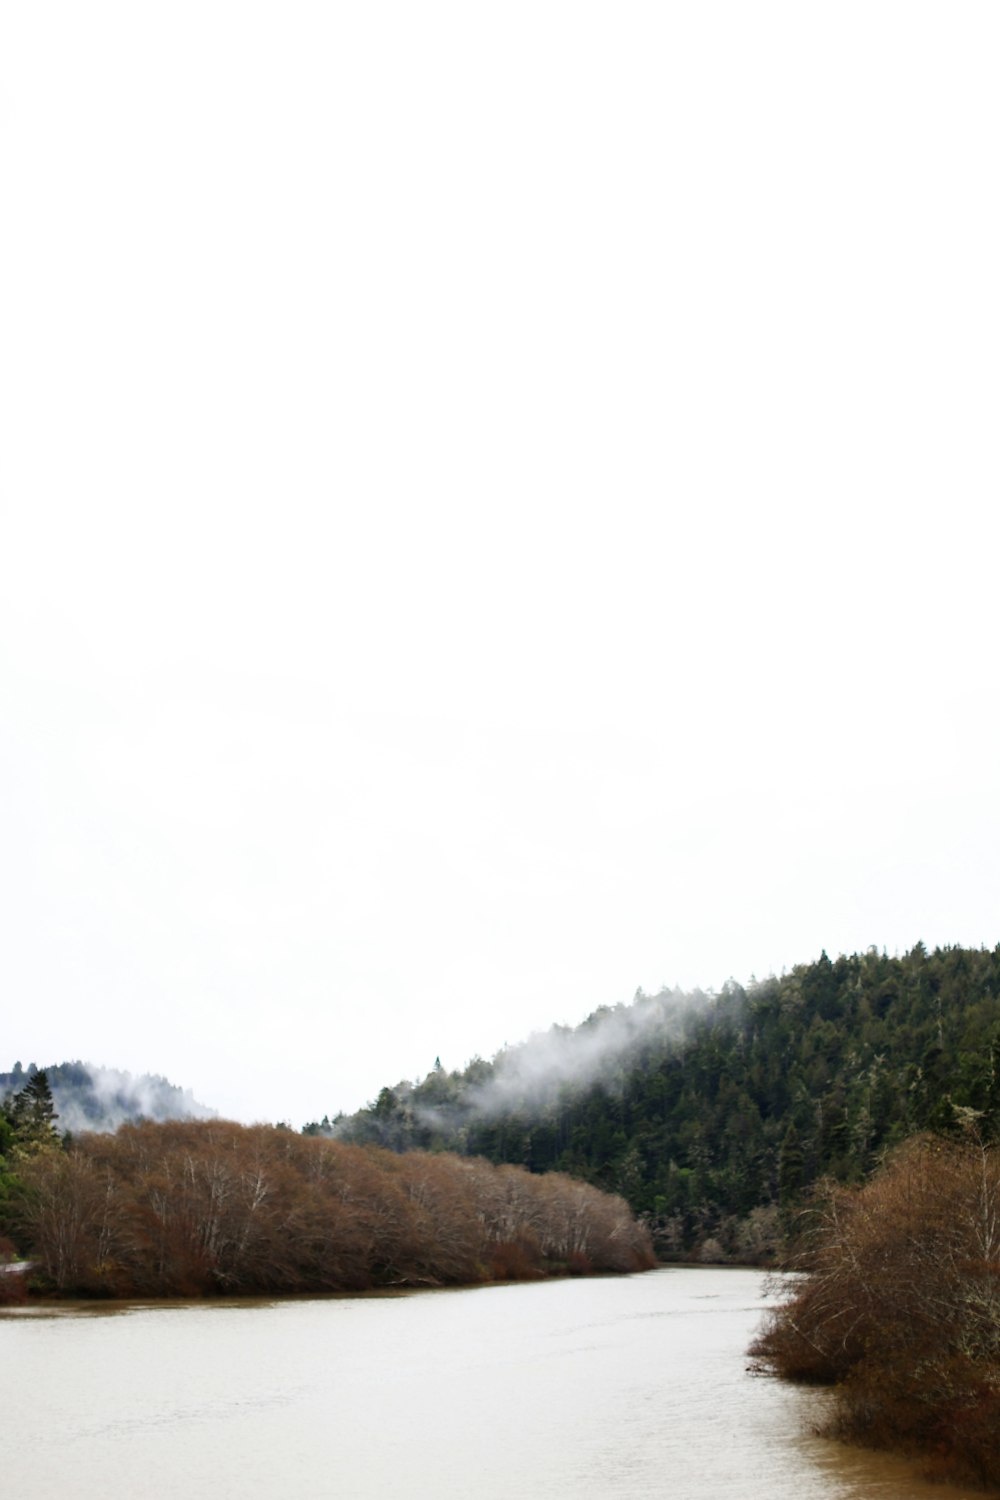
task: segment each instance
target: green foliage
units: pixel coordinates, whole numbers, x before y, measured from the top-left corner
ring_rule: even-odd
[[[9,1094],[0,1105],[0,1234],[5,1233],[15,1219],[23,1191],[22,1175],[25,1164],[38,1155],[59,1152],[59,1140],[55,1125],[55,1111],[48,1079],[44,1070],[31,1070],[26,1076],[18,1063],[15,1072],[18,1077],[27,1077],[27,1082],[14,1094]]]
[[[683,1253],[712,1236],[735,1253],[741,1224],[755,1209],[788,1209],[821,1177],[846,1183],[861,1182],[888,1150],[919,1129],[954,1135],[971,1109],[984,1138],[1000,1137],[1000,950],[927,949],[920,942],[906,955],[891,958],[875,950],[831,960],[828,955],[745,988],[731,982],[717,996],[638,995],[631,1006],[598,1012],[577,1029],[576,1036],[627,1023],[628,1045],[611,1048],[597,1080],[555,1083],[546,1093],[505,1090],[503,1108],[481,1106],[492,1082],[517,1076],[518,1049],[454,1074],[435,1068],[421,1084],[399,1083],[339,1127],[342,1136],[399,1150],[450,1149],[544,1171],[561,1170],[620,1194],[651,1224],[661,1251]]]
[[[778,1178],[779,1196],[782,1207],[787,1208],[795,1204],[798,1200],[802,1192],[804,1158],[794,1120],[790,1119],[779,1151]]]
[[[17,1181],[9,1158],[16,1141],[14,1129],[6,1112],[6,1107],[0,1104],[0,1232],[2,1232],[5,1215],[5,1208],[17,1186]]]
[[[22,1151],[56,1144],[58,1139],[55,1125],[56,1113],[46,1070],[37,1070],[29,1076],[28,1083],[13,1096],[7,1110],[9,1120],[14,1132],[16,1144]]]

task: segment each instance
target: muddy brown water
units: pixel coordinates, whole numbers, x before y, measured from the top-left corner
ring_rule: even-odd
[[[660,1496],[687,1500],[974,1500],[970,1492],[922,1483],[908,1462],[853,1450],[815,1436],[825,1398],[750,1373],[745,1352],[767,1304],[762,1274],[744,1269],[668,1268],[641,1276],[519,1285],[386,1297],[15,1310],[0,1315],[0,1357],[5,1374],[0,1446],[0,1474],[27,1474],[35,1500],[121,1496],[134,1500],[232,1496],[246,1500],[307,1495],[352,1500],[399,1495],[424,1500],[602,1500]]]

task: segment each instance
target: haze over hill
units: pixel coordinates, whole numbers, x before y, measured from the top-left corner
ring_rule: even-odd
[[[173,1084],[162,1076],[145,1074],[137,1076],[123,1070],[74,1061],[50,1065],[45,1068],[58,1117],[57,1124],[60,1132],[115,1131],[123,1122],[144,1119],[157,1121],[213,1118],[217,1112],[196,1100],[191,1091]],[[35,1068],[33,1063],[24,1069],[18,1061],[11,1072],[0,1073],[0,1099],[22,1088]]]
[[[907,955],[892,958],[876,950],[798,965],[789,974],[747,986],[728,985],[716,996],[668,990],[596,1013],[576,1029],[559,1027],[455,1073],[436,1066],[421,1082],[386,1085],[368,1107],[349,1117],[306,1127],[403,1150],[415,1146],[451,1149],[544,1170],[563,1170],[624,1195],[634,1210],[660,1224],[660,1249],[718,1240],[725,1249],[747,1253],[737,1242],[750,1215],[790,1210],[817,1177],[862,1181],[887,1149],[921,1129],[953,1134],[971,1122],[986,1135],[1000,1130],[1000,949],[927,948],[918,943]]]
[[[750,1215],[787,1211],[819,1176],[862,1181],[887,1149],[918,1130],[953,1133],[970,1120],[986,1133],[1000,1129],[1000,949],[949,947],[929,950],[920,943],[900,958],[875,951],[796,965],[789,974],[748,985],[728,984],[717,994],[666,989],[613,1008],[602,1007],[576,1028],[558,1026],[453,1072],[436,1063],[422,1080],[383,1085],[365,1109],[304,1124],[303,1131],[401,1150],[446,1149],[543,1171],[557,1169],[618,1193],[658,1227],[660,1250],[717,1240],[727,1250],[752,1253],[737,1242]],[[48,1069],[61,1129],[111,1131],[124,1120],[204,1118],[215,1112],[166,1079],[73,1063]],[[0,1074],[0,1092],[19,1088],[27,1073]],[[278,1114],[261,1099],[259,1119]]]

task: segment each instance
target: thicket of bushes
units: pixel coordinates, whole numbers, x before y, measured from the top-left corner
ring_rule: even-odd
[[[809,1213],[796,1265],[808,1274],[792,1299],[774,1312],[752,1351],[766,1366],[792,1380],[835,1384],[835,1434],[861,1444],[922,1454],[930,1476],[1000,1489],[1000,1153],[982,1142],[958,1143],[925,1136],[904,1144],[864,1188],[849,1190],[831,1185],[820,1191]]]
[[[22,1303],[27,1300],[27,1291],[26,1278],[22,1272],[10,1270],[10,1263],[16,1261],[17,1257],[14,1245],[0,1234],[0,1306]]]
[[[192,1121],[122,1126],[115,1135],[82,1135],[65,1151],[56,1146],[39,1149],[19,1162],[20,1188],[7,1213],[19,1249],[34,1258],[49,1285],[63,1294],[153,1296],[353,1290],[382,1286],[444,1285],[572,1272],[642,1270],[654,1265],[648,1238],[622,1200],[560,1174],[535,1176],[522,1169],[440,1154],[396,1154],[293,1133],[276,1127]]]

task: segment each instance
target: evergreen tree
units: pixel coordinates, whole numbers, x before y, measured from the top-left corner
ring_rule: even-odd
[[[632,1006],[599,1011],[576,1029],[557,1027],[543,1040],[505,1049],[490,1063],[478,1058],[462,1073],[433,1069],[421,1083],[399,1083],[339,1128],[344,1139],[384,1144],[399,1152],[415,1148],[448,1149],[498,1162],[526,1163],[534,1173],[555,1169],[625,1193],[634,1211],[654,1214],[688,1250],[705,1235],[735,1245],[734,1223],[762,1209],[786,1211],[820,1177],[851,1183],[864,1180],[888,1149],[922,1129],[953,1136],[970,1110],[980,1117],[983,1138],[1000,1137],[1000,951],[918,946],[897,959],[875,950],[795,967],[790,973],[710,996],[672,991],[637,996]],[[550,1060],[583,1056],[580,1072]]]
[[[8,1117],[13,1128],[18,1145],[22,1147],[38,1147],[57,1143],[58,1138],[55,1123],[57,1117],[46,1071],[42,1069],[34,1072],[24,1087],[12,1097],[8,1110]]]
[[[804,1158],[794,1120],[790,1120],[780,1147],[778,1173],[779,1201],[782,1208],[788,1208],[798,1199],[802,1191],[804,1180]]]
[[[990,1044],[982,1126],[984,1138],[994,1142],[1000,1139],[1000,1030],[994,1036]]]

